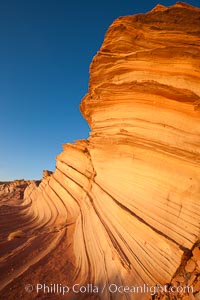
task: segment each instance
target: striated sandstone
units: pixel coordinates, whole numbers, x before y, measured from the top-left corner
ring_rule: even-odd
[[[50,176],[45,176],[38,188],[31,184],[25,192],[25,199],[21,208],[21,229],[24,233],[25,243],[21,242],[15,250],[15,256],[19,255],[21,264],[20,269],[12,256],[9,263],[16,264],[15,272],[6,274],[0,284],[3,296],[7,286],[23,275],[26,281],[25,271],[31,268],[56,249],[64,248],[64,258],[70,262],[74,281],[84,284],[92,283],[100,288],[114,283],[120,286],[139,286],[169,283],[181,264],[183,258],[189,255],[193,246],[200,238],[200,112],[200,9],[179,2],[171,7],[158,6],[149,13],[119,18],[113,22],[106,34],[104,42],[91,64],[89,89],[81,104],[81,111],[91,127],[90,139],[63,146],[63,152],[57,156],[56,171]],[[111,295],[106,287],[104,292],[99,294],[99,299],[112,299],[116,300],[131,299],[137,300],[150,299],[148,294],[115,293]],[[30,238],[34,246],[40,241],[40,251],[28,260],[26,248],[30,246]],[[8,265],[8,258],[5,252],[2,261],[2,269]],[[77,295],[84,298],[92,299],[92,295]],[[32,299],[26,294],[26,299]]]

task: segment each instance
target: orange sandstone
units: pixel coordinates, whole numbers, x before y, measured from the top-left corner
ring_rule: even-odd
[[[89,89],[81,104],[81,111],[91,127],[90,139],[64,145],[63,151],[57,158],[56,171],[50,176],[45,176],[39,187],[29,186],[25,194],[25,199],[20,209],[24,219],[20,229],[28,236],[15,250],[16,257],[23,248],[24,254],[21,258],[21,267],[6,275],[0,283],[0,287],[4,292],[6,287],[56,249],[63,249],[63,256],[72,266],[74,281],[83,284],[92,283],[100,288],[113,283],[119,286],[137,286],[163,284],[171,281],[181,262],[183,255],[188,254],[200,237],[200,79],[200,9],[179,2],[173,6],[166,7],[159,5],[149,13],[119,18],[113,22],[106,34],[104,42],[91,64]],[[136,300],[149,299],[147,294],[116,293],[111,294],[107,288],[99,295],[99,299],[132,299]],[[26,248],[32,243],[36,245],[38,240],[45,245],[39,253],[34,252],[34,256],[30,260],[26,259]],[[14,258],[5,253],[2,259],[4,267]],[[87,299],[92,299],[92,295],[84,295]]]

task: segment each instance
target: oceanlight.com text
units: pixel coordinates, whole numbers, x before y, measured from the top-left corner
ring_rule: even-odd
[[[159,285],[151,286],[146,284],[139,286],[118,285],[114,283],[110,284],[105,284],[101,286],[94,285],[89,283],[84,285],[77,283],[71,286],[65,285],[58,283],[52,284],[41,283],[35,284],[37,285],[27,284],[24,289],[29,293],[35,291],[38,295],[38,293],[49,294],[59,294],[64,296],[70,292],[76,294],[80,293],[83,294],[96,294],[103,293],[106,291],[112,294],[146,294],[155,295],[158,293],[168,293],[173,294],[178,293],[182,294],[183,293],[189,294],[190,292],[193,293],[193,286],[171,286],[165,285],[163,286]]]

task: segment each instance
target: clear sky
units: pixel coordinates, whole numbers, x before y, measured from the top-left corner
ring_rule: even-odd
[[[104,0],[100,1],[84,0],[0,0],[0,127],[1,131],[0,146],[0,180],[27,179],[41,179],[43,169],[55,170],[55,156],[62,151],[62,144],[83,138],[87,138],[89,133],[89,127],[79,111],[79,105],[82,98],[87,92],[89,76],[89,66],[93,57],[101,46],[106,31],[114,19],[120,16],[146,12],[151,9],[159,2],[164,5],[172,5],[176,1],[132,0]],[[200,7],[200,0],[189,0],[188,3]]]

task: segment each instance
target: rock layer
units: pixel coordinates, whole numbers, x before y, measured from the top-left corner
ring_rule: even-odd
[[[25,198],[20,215],[22,219],[21,228],[26,235],[15,250],[16,257],[22,250],[21,267],[6,275],[0,285],[4,292],[5,287],[27,271],[58,247],[63,239],[67,241],[64,255],[73,267],[73,281],[84,284],[91,283],[99,287],[102,292],[98,294],[98,299],[149,299],[148,293],[110,293],[108,286],[114,283],[119,286],[139,286],[169,283],[179,267],[184,256],[188,254],[200,237],[200,95],[200,10],[180,2],[171,7],[158,6],[148,13],[120,18],[113,22],[106,34],[103,45],[93,60],[90,69],[90,81],[88,93],[81,103],[81,111],[91,127],[90,139],[63,146],[63,151],[57,158],[56,171],[43,179],[39,187],[29,186],[25,193]],[[46,246],[30,260],[26,260],[27,250],[31,244],[38,244],[38,239]],[[8,257],[5,253],[2,259],[2,267],[8,265]],[[77,299],[84,297],[92,299],[92,295],[80,294]],[[66,299],[74,299],[71,293]]]

